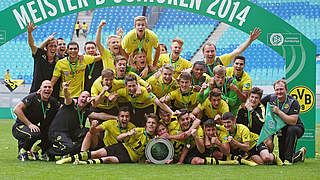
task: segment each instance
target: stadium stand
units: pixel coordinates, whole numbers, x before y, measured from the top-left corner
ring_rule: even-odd
[[[23,33],[17,37],[2,46],[0,50],[0,59],[7,59],[4,61],[0,61],[0,72],[4,72],[8,69],[10,69],[12,79],[21,79],[21,78],[25,80],[25,84],[31,84],[32,80],[33,66],[33,60],[29,46],[27,40],[27,33]],[[65,39],[67,43],[71,40],[73,32],[74,26],[77,16],[75,13],[70,15],[66,16],[47,23],[40,26],[34,31],[33,35],[35,40],[35,45],[39,46],[43,40],[44,40],[54,32],[56,32],[55,38],[61,37]],[[0,73],[0,79],[4,79],[4,73]]]
[[[186,59],[190,60],[191,56],[198,50],[201,45],[216,27],[218,23],[216,20],[209,18],[196,14],[184,11],[166,8],[165,8],[162,13],[160,18],[158,22],[153,30],[157,34],[159,38],[159,42],[165,44],[169,48],[171,44],[171,40],[176,37],[178,37],[184,40],[184,44],[183,48],[184,48],[181,55]]]
[[[317,46],[317,54],[320,54],[320,46],[319,33],[318,29],[320,28],[320,1],[313,0],[308,2],[300,0],[268,0],[264,1],[260,0],[252,0],[252,2],[264,8],[280,17],[297,29],[313,41]],[[279,79],[285,76],[285,61],[282,57],[267,46],[257,40],[242,54],[247,58],[245,71],[249,73],[253,81],[253,85],[272,85],[273,80]],[[220,55],[231,51],[240,44],[238,42],[242,42],[249,38],[247,34],[232,27],[230,27],[224,34],[221,39],[217,42],[218,52]],[[317,71],[319,71],[319,66],[317,66]]]

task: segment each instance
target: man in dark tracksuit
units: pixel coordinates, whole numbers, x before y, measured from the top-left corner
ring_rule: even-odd
[[[53,157],[56,156],[61,156],[69,154],[74,154],[79,153],[81,148],[82,142],[89,128],[85,128],[85,121],[90,113],[89,109],[91,109],[87,106],[90,102],[90,96],[89,92],[85,91],[82,92],[77,100],[73,100],[68,89],[69,85],[71,81],[67,83],[63,83],[63,91],[65,99],[64,104],[58,112],[52,122],[49,129],[49,139],[52,143],[52,148],[51,146],[49,150],[50,160],[54,160]]]
[[[287,94],[287,83],[283,80],[277,80],[274,84],[274,88],[275,94],[268,95],[261,100],[261,103],[266,106],[268,101],[273,108],[273,112],[279,115],[280,117],[287,125],[283,127],[279,133],[278,132],[279,155],[281,159],[285,165],[290,165],[293,163],[300,161],[304,161],[305,158],[306,148],[302,147],[299,151],[295,152],[297,140],[303,136],[304,132],[304,126],[299,116],[300,108],[299,102],[291,96]]]
[[[12,126],[12,133],[15,138],[18,139],[18,146],[19,152],[18,159],[22,161],[27,161],[29,160],[27,151],[31,151],[31,153],[35,159],[39,159],[38,152],[39,148],[32,148],[33,144],[38,140],[41,140],[40,147],[42,150],[42,155],[45,154],[50,145],[48,138],[48,131],[50,124],[55,116],[59,108],[59,104],[57,100],[51,96],[53,89],[50,80],[46,80],[41,83],[40,89],[40,93],[32,93],[25,97],[21,102],[16,105],[14,112],[17,117],[16,123]]]

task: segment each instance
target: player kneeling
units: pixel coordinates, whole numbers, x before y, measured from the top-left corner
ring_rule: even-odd
[[[129,136],[129,139],[123,143],[119,143],[106,147],[100,149],[96,151],[88,152],[82,152],[78,154],[71,156],[72,157],[62,159],[56,162],[57,164],[61,164],[69,162],[75,162],[75,164],[89,164],[112,163],[127,163],[138,162],[140,158],[144,155],[145,146],[153,137],[156,132],[157,127],[158,123],[158,118],[154,115],[146,115],[146,128],[134,128],[129,132],[118,135],[116,139],[120,142]]]

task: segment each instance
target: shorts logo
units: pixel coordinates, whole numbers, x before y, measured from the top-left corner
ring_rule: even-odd
[[[284,40],[284,38],[282,34],[280,33],[273,33],[270,37],[270,43],[274,46],[281,46],[283,44]]]

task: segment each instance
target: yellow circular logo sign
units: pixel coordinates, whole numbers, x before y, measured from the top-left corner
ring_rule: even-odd
[[[289,95],[290,95],[296,99],[297,99],[300,105],[300,112],[303,113],[307,112],[313,107],[315,99],[314,96],[313,92],[308,88],[304,86],[296,86],[290,90]]]

